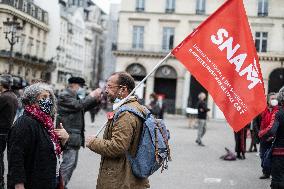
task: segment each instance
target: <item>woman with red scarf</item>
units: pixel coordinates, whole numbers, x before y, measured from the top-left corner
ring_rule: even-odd
[[[8,184],[8,189],[56,189],[60,187],[60,167],[62,160],[62,148],[68,139],[70,137],[61,124],[57,130],[54,125],[54,119],[56,111],[56,100],[52,89],[49,85],[42,83],[36,83],[26,88],[23,95],[22,100],[24,107],[24,114],[16,120],[9,134],[8,141],[8,174],[7,178]]]

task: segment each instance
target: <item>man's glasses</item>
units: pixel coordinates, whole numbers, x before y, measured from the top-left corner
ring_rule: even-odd
[[[105,88],[108,89],[114,88],[117,87],[123,87],[125,86],[119,85],[110,86],[112,85],[106,85]]]

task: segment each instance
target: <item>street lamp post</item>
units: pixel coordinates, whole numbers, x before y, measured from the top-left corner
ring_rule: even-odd
[[[4,28],[5,39],[7,39],[10,45],[9,62],[9,66],[8,71],[9,75],[11,72],[13,61],[12,55],[13,51],[13,48],[15,44],[19,42],[19,37],[18,32],[23,29],[22,28],[20,25],[20,23],[18,22],[16,17],[13,17],[13,18],[11,21],[10,18],[7,18],[7,20],[3,22]]]

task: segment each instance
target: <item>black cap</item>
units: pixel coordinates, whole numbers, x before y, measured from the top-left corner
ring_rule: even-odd
[[[1,75],[0,76],[0,83],[4,88],[9,89],[10,89],[11,86],[13,82],[13,77],[11,75],[7,74],[3,74]]]
[[[79,77],[72,77],[68,79],[68,83],[71,84],[73,83],[78,84],[83,86],[87,85],[85,84],[85,80],[83,78]]]

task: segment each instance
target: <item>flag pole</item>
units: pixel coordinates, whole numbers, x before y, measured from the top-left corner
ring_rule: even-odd
[[[163,63],[171,56],[171,52],[169,52],[159,63],[155,65],[155,67],[148,73],[149,74],[145,76],[143,80],[138,83],[134,89],[130,92],[128,96],[120,101],[114,108],[114,110],[121,106],[123,104],[133,95],[137,88],[139,88],[147,79],[155,70],[157,70],[158,67]],[[95,136],[96,137],[97,137],[107,124],[107,121],[98,131]]]

